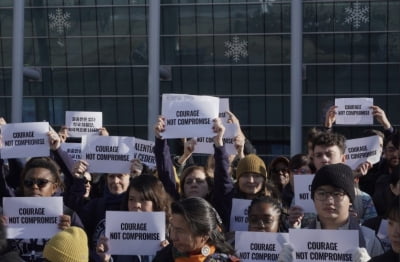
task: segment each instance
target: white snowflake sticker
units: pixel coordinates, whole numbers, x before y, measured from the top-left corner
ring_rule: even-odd
[[[369,20],[369,15],[368,17],[369,12],[369,8],[367,6],[363,6],[358,2],[357,2],[353,4],[353,7],[346,7],[345,10],[346,15],[345,22],[349,24],[353,23],[354,27],[354,28],[358,29],[361,25],[361,23],[367,23]]]
[[[63,11],[59,8],[57,8],[55,14],[53,13],[49,14],[49,18],[50,22],[49,24],[50,30],[54,30],[60,35],[64,34],[64,30],[68,30],[71,26],[71,24],[69,21],[70,17],[70,13],[67,12],[63,13]],[[63,41],[59,37],[57,41],[57,44],[61,47],[65,46],[64,45]]]
[[[274,2],[277,0],[259,0],[259,1],[261,5],[261,12],[264,13],[268,13],[270,7],[272,7],[273,3]]]
[[[244,41],[240,41],[238,36],[234,36],[233,38],[232,36],[232,41],[225,41],[225,47],[229,50],[225,51],[225,56],[229,58],[232,57],[233,61],[237,63],[238,62],[240,61],[240,57],[246,57],[248,56],[247,47],[247,41],[243,40]]]

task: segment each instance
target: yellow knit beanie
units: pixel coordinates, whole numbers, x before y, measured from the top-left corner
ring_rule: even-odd
[[[263,175],[266,180],[267,176],[267,173],[266,166],[264,162],[261,158],[254,154],[249,154],[239,161],[236,172],[237,178],[238,181],[240,177],[241,176],[246,173],[254,173]]]
[[[50,239],[45,246],[43,253],[44,258],[52,262],[88,262],[89,260],[88,242],[87,237],[85,231],[78,227],[72,226],[59,232]]]

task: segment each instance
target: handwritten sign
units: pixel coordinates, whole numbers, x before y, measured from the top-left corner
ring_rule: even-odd
[[[237,136],[239,131],[239,127],[237,124],[233,124],[223,123],[225,127],[225,132],[223,137],[223,141],[225,146],[225,148],[228,154],[234,154],[234,156],[237,152],[234,146],[234,140],[235,136]],[[214,150],[213,143],[214,145],[213,137],[197,137],[196,140],[197,142],[195,148],[194,153],[210,154],[214,154]]]
[[[89,165],[89,172],[102,173],[130,173],[131,160],[133,159],[134,151],[135,137],[103,136],[82,136],[82,159],[87,161]]]
[[[294,189],[295,195],[294,197],[295,205],[300,206],[303,208],[304,212],[315,213],[317,213],[316,212],[313,200],[311,198],[311,187],[312,181],[315,175],[294,175]]]
[[[373,118],[371,106],[373,105],[373,98],[339,98],[334,100],[337,107],[336,116],[336,124],[341,125],[373,125]]]
[[[230,221],[230,231],[247,231],[248,229],[248,207],[250,206],[251,200],[233,198],[232,201],[232,207]]]
[[[235,248],[237,252],[239,258],[241,262],[260,261],[277,261],[281,250],[283,246],[283,244],[289,242],[289,233],[279,233],[259,232],[237,231],[235,233]]]
[[[48,238],[50,238],[59,231],[58,225],[59,221],[59,217],[63,214],[63,206],[62,197],[4,197],[3,202],[4,216],[7,216],[7,238],[12,239]]]
[[[84,135],[98,135],[99,129],[103,126],[102,119],[102,112],[98,112],[76,111],[66,111],[65,122],[66,127],[67,125],[69,136],[74,137],[81,137]]]
[[[81,143],[61,143],[61,149],[67,153],[74,161],[77,161],[81,159]]]
[[[160,248],[161,241],[165,240],[165,212],[141,212],[119,211],[106,211],[106,235],[109,241],[110,254],[127,255],[154,255]]]
[[[346,162],[344,162],[354,170],[361,164],[367,161],[372,164],[379,163],[382,151],[380,145],[380,140],[379,136],[369,136],[371,137],[360,138],[356,139],[346,140],[346,151],[345,149]]]
[[[303,261],[330,261],[334,262],[339,261],[352,261],[352,249],[353,249],[359,246],[359,235],[358,230],[338,230],[316,229],[289,229],[289,234],[290,242],[293,246],[295,250],[294,253],[294,262]]]
[[[162,114],[166,119],[166,130],[161,134],[163,138],[174,138],[197,137],[203,137],[201,136],[211,137],[214,135],[212,129],[214,119],[218,117],[219,109],[219,98],[208,96],[197,96],[181,94],[163,94],[162,99]]]
[[[49,122],[31,122],[29,123],[22,123],[8,124],[1,126],[2,142],[3,146],[1,152],[1,157],[5,159],[14,158],[37,157],[46,156],[50,156],[50,150],[48,134],[49,130]]]
[[[154,152],[154,147],[155,143],[152,141],[145,140],[137,138],[135,138],[135,149],[134,158],[139,160],[144,164],[151,168],[157,167],[156,166],[156,164]]]

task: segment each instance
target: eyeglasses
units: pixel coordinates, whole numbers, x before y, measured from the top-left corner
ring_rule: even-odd
[[[316,200],[323,201],[327,200],[329,196],[330,197],[334,197],[332,198],[336,201],[341,201],[343,200],[346,193],[342,191],[327,192],[322,190],[317,190],[319,191],[316,191],[314,196]]]
[[[270,225],[274,222],[274,219],[271,217],[270,216],[266,217],[250,216],[249,219],[249,225],[255,227],[255,226],[260,227],[266,227]]]
[[[194,182],[197,184],[201,184],[205,182],[206,180],[207,179],[199,178],[188,178],[185,180],[185,184],[192,184]]]
[[[292,172],[295,174],[306,174],[310,173],[310,170],[306,168],[301,168],[297,169],[293,169]]]
[[[30,188],[34,185],[36,185],[40,188],[46,187],[45,186],[49,183],[53,183],[53,182],[47,179],[44,179],[40,178],[38,179],[27,179],[23,181],[24,186]]]
[[[85,185],[86,184],[92,184],[92,181],[87,179],[86,177],[81,178],[83,179]]]

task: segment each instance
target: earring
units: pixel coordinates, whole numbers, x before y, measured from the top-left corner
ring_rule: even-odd
[[[206,245],[202,247],[201,250],[201,254],[206,257],[207,256],[210,254],[210,247],[207,245]]]

